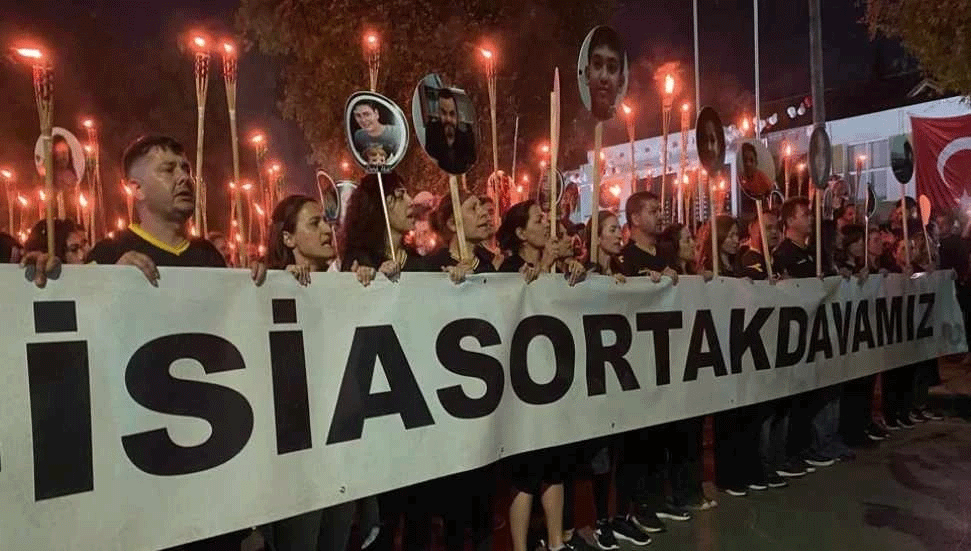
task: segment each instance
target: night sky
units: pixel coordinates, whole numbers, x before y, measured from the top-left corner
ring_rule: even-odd
[[[196,22],[204,22],[209,27],[231,32],[237,0],[170,0],[163,2],[138,2],[121,0],[57,1],[48,2],[0,0],[0,39],[6,45],[25,35],[47,41],[48,37],[74,33],[75,21],[84,21],[111,35],[114,48],[148,43],[176,50],[179,31],[186,31]],[[247,52],[240,62],[239,113],[241,140],[255,127],[269,130],[274,157],[287,164],[290,182],[311,191],[312,171],[306,161],[309,150],[295,124],[282,120],[276,105],[281,95],[274,62],[255,52]],[[808,0],[761,0],[762,101],[809,94]],[[712,68],[732,76],[742,91],[754,89],[752,4],[750,0],[701,0],[699,9],[702,76],[702,104],[712,91],[705,81]],[[621,1],[611,22],[624,35],[633,56],[664,57],[682,61],[690,76],[693,56],[691,1]],[[828,0],[822,4],[827,89],[869,79],[877,56],[902,58],[900,47],[883,40],[871,42],[861,21],[864,9],[857,0]],[[73,66],[74,51],[60,51],[56,42],[51,44],[60,62],[71,65],[58,84],[58,92],[70,96],[56,108],[55,124],[77,129],[70,110],[98,104],[98,95],[106,93],[90,81],[75,87],[71,80],[83,81],[84,67]],[[36,111],[25,116],[7,117],[0,124],[2,138],[36,136]],[[20,78],[25,98],[30,101],[28,72],[7,60],[0,61],[0,79]],[[211,86],[209,108],[225,108],[222,87]],[[0,164],[24,165],[21,160],[3,158],[21,150],[0,144]],[[146,86],[145,75],[131,75],[131,86]],[[9,95],[14,88],[0,81],[0,91]],[[359,55],[355,40],[351,40],[354,50],[350,55]],[[207,132],[224,132],[209,125]],[[190,57],[185,53],[185,64],[191,68]],[[101,118],[111,114],[94,113]],[[191,89],[191,79],[184,87]]]

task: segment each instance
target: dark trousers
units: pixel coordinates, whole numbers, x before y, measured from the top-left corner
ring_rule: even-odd
[[[918,364],[912,364],[884,372],[882,378],[882,395],[884,419],[888,422],[906,418],[914,407],[914,385],[916,368]]]
[[[873,396],[876,380],[876,374],[850,381],[844,384],[840,415],[840,430],[845,443],[851,446],[858,446],[867,440],[865,431],[872,422],[872,410]]]
[[[915,409],[922,410],[927,408],[930,387],[941,383],[937,359],[920,362],[915,369],[914,398],[914,403]]]
[[[657,511],[664,505],[666,500],[665,481],[669,479],[672,492],[671,501],[678,506],[696,502],[701,498],[702,464],[702,445],[703,417],[698,417],[632,431],[624,435],[623,446],[617,473],[617,514],[624,515],[632,503],[640,507]]]
[[[755,482],[763,482],[766,476],[759,453],[759,438],[761,427],[767,408],[763,403],[716,413],[714,417],[716,484],[722,488],[741,488]]]

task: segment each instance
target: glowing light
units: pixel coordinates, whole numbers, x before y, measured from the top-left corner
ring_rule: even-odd
[[[123,185],[124,192],[125,192],[127,196],[131,197],[133,194],[133,192],[130,186],[126,185]]]
[[[540,164],[541,169],[545,169],[547,165],[545,160],[541,160],[539,164]]]
[[[517,185],[516,189],[517,193],[522,193],[523,191],[523,186],[521,185]]]
[[[621,189],[620,186],[615,184],[616,185],[612,185],[609,189],[610,193],[615,197],[619,197],[621,193]]]
[[[0,171],[0,176],[1,176],[6,179],[9,180],[13,179],[14,173],[8,169],[3,169],[1,170]]]
[[[15,50],[18,55],[25,58],[38,60],[43,58],[43,53],[39,49],[31,48],[19,48]]]
[[[787,144],[785,148],[785,156],[787,157],[791,155],[791,145],[789,145]]]
[[[867,156],[865,155],[860,155],[858,156],[858,160],[861,164],[863,163],[867,160]]]
[[[82,122],[82,126],[86,129],[90,130],[94,128],[94,123],[92,119],[86,119]]]
[[[258,251],[260,255],[264,255],[266,252],[266,247],[263,245],[259,245],[258,247]]]
[[[493,57],[493,52],[487,49],[481,48],[480,49],[481,54],[484,58],[491,61]]]
[[[46,194],[44,190],[38,190],[38,194],[41,201],[45,201],[46,203],[47,199]]]
[[[526,183],[528,184],[530,180],[528,175],[523,175],[522,181],[524,182],[522,183]]]
[[[20,242],[23,243],[25,242],[27,237],[25,233],[22,231],[21,231],[17,233]]]
[[[603,161],[606,159],[605,153],[602,150],[600,153],[600,160]]]
[[[689,184],[689,177],[686,175],[684,175],[683,178],[683,184],[684,186],[688,186]]]
[[[806,166],[806,164],[804,163],[800,163],[797,165],[797,169],[800,171],[801,171],[805,170]]]
[[[260,145],[264,143],[265,141],[265,136],[262,134],[258,133],[253,136],[250,141],[255,145]]]
[[[190,234],[194,237],[198,237],[198,231],[194,225],[190,227]]]
[[[93,148],[91,145],[87,145],[87,144],[83,146],[85,152],[90,155],[91,154],[93,154]]]
[[[223,50],[226,55],[233,55],[235,52],[235,48],[232,44],[228,42],[224,42],[222,45]]]
[[[114,239],[115,235],[113,231],[112,232],[108,232],[107,235],[109,239]]]
[[[124,230],[125,226],[124,220],[123,219],[119,217],[116,222],[116,226],[119,231],[120,231]]]
[[[689,110],[690,106],[690,104],[688,103],[684,103],[682,106],[682,110],[683,112],[687,112]]]
[[[194,45],[199,48],[205,48],[207,45],[206,39],[200,36],[195,36],[192,40]]]
[[[377,35],[373,33],[366,34],[365,40],[368,47],[372,49],[377,49],[379,46],[379,40]]]
[[[82,194],[84,193],[80,194],[78,200],[80,205],[82,209],[87,208],[88,204],[87,198]]]
[[[254,208],[259,216],[261,217],[265,216],[264,210],[262,208],[259,204],[254,204]]]
[[[743,132],[748,132],[750,126],[749,121],[747,118],[743,118],[743,120],[741,126]]]
[[[630,116],[633,112],[632,108],[625,103],[622,103],[622,108],[625,114],[625,115]]]
[[[231,190],[235,190],[236,188],[236,186],[234,182],[230,181],[228,185]]]
[[[278,163],[273,163],[271,166],[271,170],[274,172],[280,172],[282,169],[281,165]]]
[[[350,166],[349,162],[345,161],[344,160],[341,164],[342,169],[345,171],[349,171],[350,167]]]
[[[720,190],[724,191],[726,187],[726,184],[724,180],[721,180],[719,184],[719,190]]]
[[[242,243],[242,239],[240,234],[236,232],[235,237],[235,241],[238,243]]]
[[[673,77],[669,74],[665,76],[665,87],[664,85],[665,94],[669,95],[673,94],[675,82]]]
[[[17,199],[22,206],[24,207],[28,206],[29,203],[27,198],[22,195],[18,195]]]
[[[544,143],[539,146],[539,151],[543,154],[549,154],[550,150],[550,146],[549,145]]]
[[[232,227],[236,227],[238,224],[236,220],[234,218],[231,223]]]
[[[246,183],[245,185],[244,183],[241,187],[245,192],[249,192],[252,188],[253,187],[251,183]]]

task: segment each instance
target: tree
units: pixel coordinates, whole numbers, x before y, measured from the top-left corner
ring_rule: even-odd
[[[882,34],[888,37],[900,39],[904,46],[918,61],[924,71],[945,89],[954,91],[965,96],[971,96],[971,0],[940,0],[933,2],[918,0],[867,0],[865,19],[872,36]]]
[[[513,155],[513,137],[516,115],[520,116],[517,164],[524,167],[538,142],[549,138],[549,98],[554,67],[560,67],[564,122],[581,109],[573,73],[581,40],[590,28],[606,19],[611,0],[567,4],[553,0],[535,0],[525,3],[515,0],[389,0],[378,11],[373,4],[344,0],[321,2],[314,0],[242,0],[237,16],[238,27],[265,53],[283,58],[283,95],[280,107],[285,116],[296,121],[310,144],[314,161],[326,170],[338,173],[341,160],[349,159],[343,127],[343,112],[346,99],[355,91],[367,88],[367,69],[361,53],[364,31],[373,30],[382,37],[382,59],[377,91],[393,100],[408,114],[415,86],[426,73],[437,72],[452,84],[465,89],[477,106],[480,141],[477,163],[469,175],[469,187],[481,190],[492,169],[492,149],[484,66],[477,48],[488,43],[498,52],[498,115],[500,168],[509,171]],[[398,170],[413,188],[442,193],[448,180],[425,156],[415,142]],[[570,124],[563,123],[564,144]]]

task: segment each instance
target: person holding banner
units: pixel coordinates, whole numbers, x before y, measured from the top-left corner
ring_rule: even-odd
[[[783,398],[765,404],[760,410],[758,446],[759,455],[766,478],[765,482],[769,487],[778,488],[788,486],[784,479],[804,476],[806,472],[802,466],[788,460],[786,450],[791,408],[791,400]],[[763,250],[769,255],[779,244],[780,234],[778,227],[778,217],[775,211],[763,212],[762,220],[765,227],[760,226],[758,218],[752,219],[749,224],[750,247],[743,254],[741,258],[740,274],[753,280],[766,280],[770,278]],[[772,275],[777,278],[777,274]]]
[[[376,174],[367,174],[352,193],[348,201],[347,211],[342,228],[339,246],[342,271],[352,271],[354,264],[375,269],[393,280],[400,271],[419,271],[423,269],[422,259],[416,251],[404,243],[405,236],[414,229],[415,221],[412,198],[406,191],[404,183],[395,172],[382,174],[384,198]],[[391,234],[389,238],[385,223],[382,201],[386,203]],[[397,263],[391,261],[393,249],[397,258]]]
[[[587,258],[586,267],[587,271],[603,275],[612,275],[620,283],[626,282],[626,277],[623,272],[621,252],[623,248],[623,230],[616,215],[610,211],[601,211],[597,212],[598,242],[598,254],[596,259],[590,258],[591,245],[592,241],[590,220],[584,227],[584,244]]]
[[[718,412],[714,416],[716,485],[730,495],[738,497],[746,496],[749,490],[763,491],[768,488],[767,476],[758,453],[762,414],[760,404]],[[719,215],[704,225],[699,233],[698,244],[698,267],[706,271],[712,271],[717,261],[719,277],[741,277],[741,268],[738,262],[739,237],[738,224],[731,216]],[[711,241],[712,225],[715,231],[718,254],[717,260],[713,259],[708,245]]]
[[[55,245],[55,254],[63,264],[83,264],[90,249],[85,230],[82,226],[70,219],[57,219],[55,223],[54,241]],[[30,233],[24,247],[27,252],[45,252],[47,248],[47,229],[46,220],[41,220],[35,224]]]
[[[451,195],[446,194],[441,199],[431,217],[432,227],[446,245],[423,259],[427,271],[446,271],[454,283],[460,283],[469,274],[489,273],[497,271],[492,263],[493,259],[480,245],[492,235],[493,231],[488,212],[476,195],[460,190],[459,197],[462,202],[460,208],[463,218],[466,244],[472,253],[472,259],[460,259],[459,237],[454,219]]]
[[[273,211],[270,221],[267,263],[269,269],[285,270],[293,275],[302,286],[311,284],[310,272],[337,271],[336,250],[333,243],[333,231],[323,214],[323,208],[317,200],[307,196],[291,195],[280,202]],[[356,502],[348,502],[324,509],[309,512],[275,522],[264,533],[264,538],[273,542],[273,551],[314,551],[318,549],[346,549],[356,510]],[[367,285],[374,278],[375,270],[368,266],[358,266],[355,262],[354,269],[361,284]],[[362,533],[377,535],[377,519],[373,518],[371,526],[362,526]]]
[[[128,147],[123,157],[126,184],[133,190],[134,204],[140,223],[131,225],[113,238],[100,241],[87,257],[88,263],[129,265],[138,268],[154,286],[158,286],[159,275],[158,266],[198,267],[227,267],[223,256],[205,239],[190,239],[186,226],[195,209],[194,182],[189,163],[182,145],[174,139],[166,136],[146,136],[139,138]],[[250,267],[252,280],[259,286],[265,281],[266,265],[254,260]]]
[[[515,205],[507,212],[497,233],[500,249],[509,253],[500,266],[498,272],[519,272],[525,274],[527,283],[535,280],[540,273],[548,272],[555,266],[562,269],[568,275],[570,286],[575,285],[584,273],[583,265],[571,257],[572,247],[569,241],[562,239],[550,241],[549,220],[535,200],[528,200]]]

